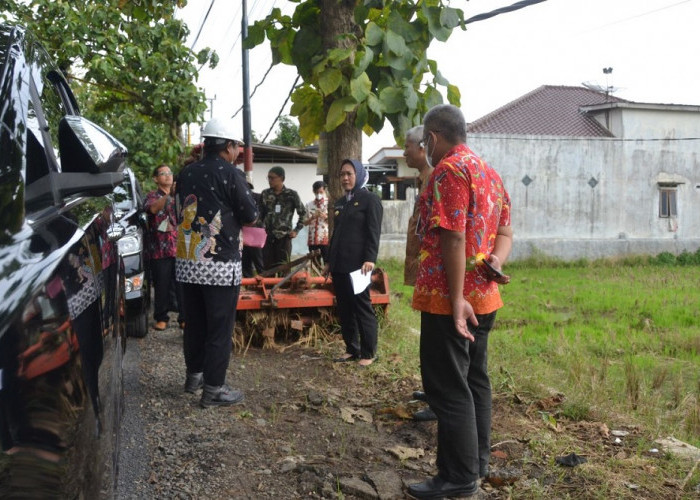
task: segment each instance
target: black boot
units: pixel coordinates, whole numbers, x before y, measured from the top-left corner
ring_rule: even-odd
[[[200,404],[201,407],[206,408],[216,406],[234,405],[242,402],[244,398],[243,392],[232,389],[226,385],[214,386],[204,384],[204,389],[201,397]]]
[[[203,387],[203,372],[195,373],[190,373],[188,372],[186,376],[186,381],[184,387],[184,391],[193,394]]]

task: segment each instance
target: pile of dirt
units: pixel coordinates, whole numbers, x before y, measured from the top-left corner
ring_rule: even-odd
[[[424,404],[410,400],[412,392],[421,388],[419,378],[396,380],[378,366],[363,368],[354,363],[333,363],[329,354],[298,346],[281,351],[249,348],[244,356],[233,355],[228,376],[228,384],[245,392],[244,405],[203,410],[198,406],[199,396],[183,393],[184,373],[181,330],[174,328],[152,333],[138,341],[140,353],[140,387],[127,397],[138,398],[145,431],[147,467],[133,485],[133,498],[157,497],[162,498],[405,498],[406,485],[435,474],[436,422],[414,422],[410,415]],[[506,394],[495,396],[492,474],[479,491],[478,498],[587,497],[585,492],[592,493],[589,475],[576,472],[586,466],[565,469],[533,445],[532,436],[543,432],[570,433],[571,447],[560,454],[592,450],[606,458],[624,453],[626,447],[612,445],[610,434],[601,424],[580,422],[567,425],[542,419],[544,405],[550,409],[559,404],[556,398],[528,405]],[[635,491],[627,489],[630,498],[665,498],[669,491]],[[339,340],[336,355],[343,351]],[[386,357],[377,363],[391,363]]]

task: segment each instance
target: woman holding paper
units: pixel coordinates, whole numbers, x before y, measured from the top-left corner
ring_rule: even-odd
[[[368,178],[368,173],[359,160],[344,160],[341,166],[340,175],[340,183],[345,193],[333,206],[334,227],[329,249],[329,260],[324,269],[324,274],[331,273],[337,302],[337,309],[346,350],[345,354],[333,361],[339,362],[356,361],[362,366],[370,366],[376,358],[377,338],[377,320],[370,300],[369,287],[369,279],[374,268],[378,252],[383,211],[380,199],[365,188]]]

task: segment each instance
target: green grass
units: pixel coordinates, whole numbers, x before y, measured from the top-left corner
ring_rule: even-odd
[[[622,418],[642,426],[652,435],[663,436],[670,435],[700,447],[700,270],[699,253],[675,257],[669,254],[620,260],[566,263],[547,259],[536,259],[507,265],[505,270],[512,276],[511,284],[501,287],[505,307],[500,310],[490,340],[490,369],[494,390],[528,394],[534,398],[557,392],[565,394],[567,402],[562,412],[573,420],[591,418],[602,420]],[[395,362],[382,365],[395,377],[419,376],[418,351],[420,315],[410,307],[412,287],[403,286],[403,264],[396,259],[378,263],[390,274],[392,302],[380,333],[380,352]]]

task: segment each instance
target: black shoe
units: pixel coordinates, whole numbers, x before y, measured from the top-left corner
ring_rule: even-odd
[[[216,386],[205,385],[200,401],[200,406],[204,408],[219,406],[234,405],[242,402],[244,398],[243,392],[232,389],[226,385]]]
[[[463,484],[457,484],[448,482],[437,476],[420,483],[409,485],[408,492],[412,497],[420,499],[434,499],[450,497],[460,497],[471,496],[477,493],[479,488],[477,481],[473,481]]]
[[[417,411],[413,413],[414,420],[419,421],[430,421],[437,420],[437,416],[430,407],[428,407],[421,410]]]
[[[425,402],[427,402],[425,392],[421,391],[414,391],[412,395],[413,397],[413,399]]]
[[[197,373],[186,373],[186,381],[184,387],[184,391],[193,394],[197,392],[198,390],[203,388],[203,372]]]

